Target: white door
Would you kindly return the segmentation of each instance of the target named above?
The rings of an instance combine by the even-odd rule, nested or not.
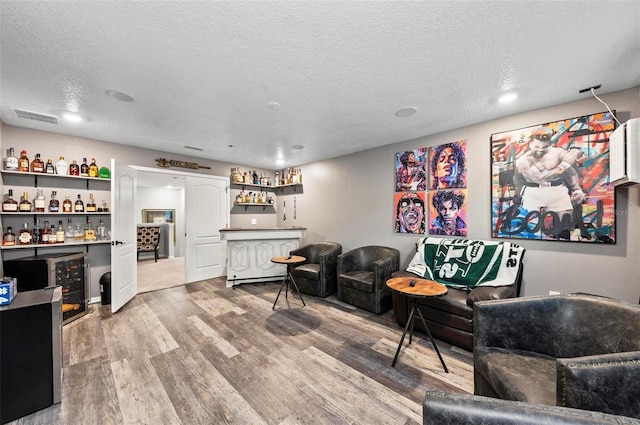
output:
[[[225,273],[226,259],[226,243],[221,240],[219,229],[227,227],[229,219],[229,196],[226,189],[229,184],[228,178],[214,177],[197,177],[187,176],[185,181],[186,189],[186,235],[185,278],[187,283],[218,277]]]
[[[111,159],[111,166],[112,179],[111,186],[111,311],[115,313],[131,299],[136,295],[137,291],[137,253],[137,238],[134,211],[134,205],[136,182],[136,170],[129,166]]]

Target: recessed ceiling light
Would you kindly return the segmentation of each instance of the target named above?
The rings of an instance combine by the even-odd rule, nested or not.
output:
[[[291,148],[295,150],[303,150],[304,148],[304,146],[297,144],[296,145],[292,145]]]
[[[415,114],[417,112],[418,112],[419,108],[417,107],[409,106],[411,107],[404,107],[396,111],[395,114],[398,117],[408,117]]]
[[[272,109],[279,109],[281,105],[277,102],[273,101],[271,101],[267,103],[267,106]]]
[[[514,101],[518,97],[516,93],[507,93],[498,97],[498,103],[508,103]]]
[[[62,114],[63,118],[67,121],[76,123],[78,122],[82,122],[83,120],[83,118],[79,115],[75,113],[71,112],[66,112]]]
[[[112,89],[108,89],[104,91],[106,95],[116,100],[123,102],[134,102],[134,100],[133,96],[129,95],[129,94],[119,90]]]

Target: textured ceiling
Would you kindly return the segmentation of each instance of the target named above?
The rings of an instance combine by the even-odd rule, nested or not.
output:
[[[8,124],[270,169],[293,166],[419,137],[590,96],[577,91],[600,83],[599,95],[640,85],[640,1],[498,1],[346,2],[256,1],[4,1],[0,2],[1,28],[0,63],[0,119]],[[86,118],[86,122],[49,124],[17,117],[12,108],[61,117],[63,110],[76,110]],[[497,95],[514,88],[521,98],[509,105],[496,104]],[[110,88],[133,95],[134,102],[120,102],[104,94]],[[415,115],[399,119],[394,112],[405,105],[419,108]],[[200,152],[183,148],[187,145],[205,149]]]

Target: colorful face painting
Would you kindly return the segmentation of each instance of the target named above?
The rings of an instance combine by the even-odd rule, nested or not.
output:
[[[407,193],[395,194],[395,232],[399,233],[425,234],[425,201],[423,193]]]
[[[609,135],[616,128],[613,116],[610,111],[542,124],[522,129],[491,135],[492,163],[492,237],[499,237],[584,242],[615,243],[615,188],[609,181]]]
[[[396,192],[415,191],[422,191],[426,189],[427,179],[425,169],[425,163],[427,148],[422,148],[414,150],[396,153],[395,167],[396,173]]]
[[[466,213],[466,205],[467,189],[461,189],[459,190],[447,190],[429,191],[430,222],[429,229],[429,235],[463,236],[467,237],[467,226],[465,221]]]
[[[429,155],[429,165],[430,181],[429,188],[433,190],[439,189],[456,188],[462,188],[466,187],[466,141],[462,140],[456,142],[439,145],[431,148]]]

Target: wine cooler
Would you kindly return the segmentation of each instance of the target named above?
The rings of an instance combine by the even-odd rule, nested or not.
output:
[[[87,255],[83,253],[61,253],[59,254],[46,254],[4,261],[4,276],[17,278],[17,291],[21,292],[57,286],[62,287],[62,303],[63,325],[88,313],[88,303],[89,299],[88,288]]]

